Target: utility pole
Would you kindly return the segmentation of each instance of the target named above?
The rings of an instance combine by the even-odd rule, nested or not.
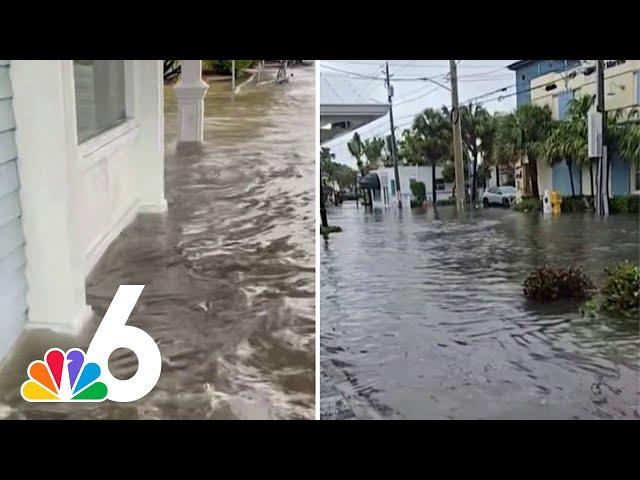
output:
[[[394,167],[394,173],[396,188],[396,195],[399,209],[402,209],[402,201],[398,166],[397,161],[395,132],[394,127],[392,101],[393,89],[390,83],[389,68],[389,63],[387,60],[386,65],[386,83],[388,94],[389,114],[390,118],[391,140],[391,151]]]
[[[464,172],[462,154],[462,146],[459,105],[457,79],[457,66],[455,60],[449,60],[450,66],[450,75],[452,99],[452,104],[451,119],[453,126],[453,146],[455,174],[456,198],[456,206],[458,212],[463,212],[465,209],[466,192],[464,178]]]
[[[600,156],[598,162],[598,171],[597,193],[596,202],[598,215],[606,216],[609,212],[608,197],[608,168],[607,153],[604,144],[604,140],[606,124],[606,119],[604,85],[604,60],[596,60],[597,87],[596,92],[596,102],[597,110],[600,114],[600,118],[601,124],[600,129],[601,131],[598,139]]]
[[[235,94],[236,79],[235,60],[232,60],[232,68],[231,66],[232,74],[232,94]]]

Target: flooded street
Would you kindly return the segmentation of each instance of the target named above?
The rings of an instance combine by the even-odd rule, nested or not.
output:
[[[313,66],[292,69],[293,77],[287,85],[248,86],[232,100],[228,82],[213,82],[205,100],[205,143],[176,145],[176,104],[171,87],[165,87],[165,119],[166,153],[165,188],[168,213],[140,215],[111,245],[87,281],[87,302],[98,316],[79,339],[37,331],[28,334],[0,377],[0,418],[250,419],[313,418],[315,401],[315,309],[315,209],[314,204],[315,136],[315,75]],[[65,404],[29,404],[20,398],[19,387],[26,378],[26,366],[52,346],[85,348],[120,284],[147,284],[128,324],[140,327],[156,340],[162,356],[162,371],[158,385],[145,397],[133,403]],[[138,362],[132,353],[117,351],[110,357],[111,372],[120,379],[133,376]]]
[[[580,264],[598,286],[604,277],[603,268],[622,260],[639,261],[639,220],[634,215],[612,215],[603,222],[588,215],[564,215],[554,219],[495,208],[476,210],[463,220],[457,218],[453,207],[440,207],[438,220],[432,212],[356,209],[354,202],[346,202],[340,207],[329,206],[329,224],[341,226],[344,232],[331,235],[321,246],[321,306],[322,418],[473,419],[636,419],[640,417],[640,334],[637,321],[624,321],[600,316],[594,319],[582,318],[575,303],[535,304],[525,300],[522,284],[529,271],[544,264]]]

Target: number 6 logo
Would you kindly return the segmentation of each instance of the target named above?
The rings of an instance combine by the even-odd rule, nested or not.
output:
[[[142,292],[144,285],[120,285],[87,351],[87,359],[97,364],[100,368],[102,380],[108,387],[107,399],[117,402],[129,402],[137,400],[143,397],[153,389],[159,379],[161,371],[161,356],[157,345],[151,336],[139,328],[125,325],[136,303]],[[134,352],[138,360],[138,367],[134,376],[126,380],[120,380],[112,376],[108,366],[108,359],[112,352],[119,348],[127,348]]]

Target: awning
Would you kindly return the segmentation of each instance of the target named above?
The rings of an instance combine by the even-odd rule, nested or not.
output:
[[[376,173],[369,173],[360,180],[359,184],[362,188],[367,189],[381,189],[379,177]]]
[[[320,104],[320,137],[321,144],[357,129],[387,114],[389,109],[388,104]]]

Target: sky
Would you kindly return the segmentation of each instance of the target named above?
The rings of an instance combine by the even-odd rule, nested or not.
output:
[[[421,80],[412,80],[418,77],[427,77],[448,86],[449,60],[389,60],[389,66],[392,84],[394,88],[393,107],[394,122],[397,128],[395,133],[398,137],[405,128],[409,128],[415,115],[428,107],[440,108],[451,103],[451,92],[429,81]],[[343,103],[387,103],[383,71],[386,60],[322,60],[320,64],[320,102],[324,104]],[[509,95],[515,93],[515,73],[505,67],[517,60],[458,60],[458,87],[460,104],[484,94],[490,94],[478,100],[490,112],[504,112],[513,110],[517,104],[515,94],[499,100],[499,95]],[[352,137],[353,131],[322,145],[330,148],[336,156],[335,161],[356,167],[355,159],[349,154],[346,144]],[[389,116],[387,115],[356,130],[364,140],[376,135],[384,137],[389,134]],[[509,87],[505,92],[491,93],[504,87]],[[363,78],[359,76],[372,77],[379,78]]]

